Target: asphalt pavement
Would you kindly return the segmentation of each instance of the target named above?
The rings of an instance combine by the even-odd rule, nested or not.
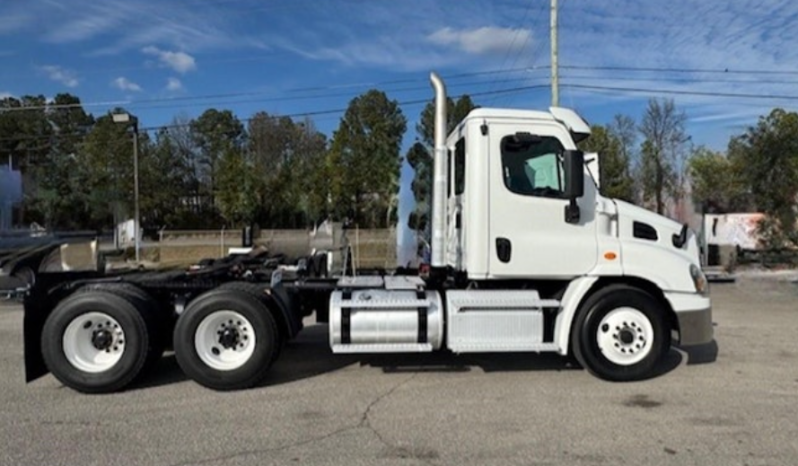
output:
[[[689,355],[674,348],[658,378],[636,383],[608,383],[553,355],[507,354],[460,357],[445,353],[430,355],[366,357],[331,355],[324,326],[310,325],[284,352],[260,388],[233,393],[215,393],[184,378],[172,356],[167,354],[151,376],[121,394],[86,396],[65,388],[49,375],[30,384],[24,384],[21,306],[0,305],[0,465],[31,465],[220,465],[322,464],[329,465],[559,465],[796,465],[798,456],[798,285],[785,281],[744,278],[733,284],[715,285],[712,290],[717,352],[710,348]]]

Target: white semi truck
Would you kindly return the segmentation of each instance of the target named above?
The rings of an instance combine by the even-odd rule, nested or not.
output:
[[[507,352],[549,352],[573,356],[585,369],[604,379],[624,382],[653,376],[675,337],[682,346],[712,343],[713,334],[708,284],[701,270],[696,237],[687,227],[633,205],[601,196],[576,143],[590,136],[590,128],[574,111],[552,107],[549,112],[476,108],[446,136],[446,93],[443,81],[434,73],[430,76],[436,95],[431,262],[424,274],[401,272],[327,276],[321,266],[289,273],[234,258],[196,271],[126,273],[76,272],[40,274],[25,300],[25,357],[28,382],[50,372],[64,384],[79,391],[93,393],[118,391],[145,373],[167,348],[173,349],[181,370],[198,383],[217,390],[247,389],[263,379],[283,346],[301,330],[303,318],[315,313],[318,322],[328,322],[330,347],[334,353]]]

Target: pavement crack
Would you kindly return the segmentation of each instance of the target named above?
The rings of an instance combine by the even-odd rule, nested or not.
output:
[[[363,412],[361,419],[358,427],[364,427],[371,431],[378,440],[381,443],[388,449],[389,453],[393,454],[402,458],[411,457],[420,461],[425,464],[433,465],[430,460],[437,455],[430,455],[426,452],[418,452],[413,449],[409,450],[405,448],[396,446],[387,441],[383,435],[372,425],[370,415],[373,408],[381,402],[388,398],[400,388],[414,379],[419,373],[415,373],[397,384],[389,390],[372,401]]]
[[[358,423],[342,427],[326,434],[292,442],[288,444],[270,448],[248,450],[235,453],[197,460],[180,462],[171,464],[170,466],[185,466],[206,464],[216,462],[224,462],[235,458],[252,455],[252,456],[286,450],[325,440],[348,431],[362,428],[366,428],[373,432],[380,442],[388,448],[395,448],[386,441],[378,431],[371,426],[369,416],[372,408],[395,392],[399,388],[412,380],[417,375],[414,374],[394,386],[390,389],[373,400],[364,410]]]

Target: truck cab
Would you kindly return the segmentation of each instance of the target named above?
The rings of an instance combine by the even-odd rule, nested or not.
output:
[[[589,126],[573,112],[563,109],[555,109],[569,123],[559,121],[549,112],[481,108],[472,111],[447,139],[447,151],[449,155],[449,186],[447,204],[447,265],[466,274],[471,280],[526,279],[568,279],[590,273],[599,263],[596,206],[598,192],[587,171],[579,171],[578,175],[589,179],[569,180],[565,172],[565,156],[572,157],[576,148],[569,127],[578,131],[577,137],[589,136]],[[575,198],[578,216],[570,219],[565,215],[571,201],[568,195],[568,183],[584,186],[582,195]]]

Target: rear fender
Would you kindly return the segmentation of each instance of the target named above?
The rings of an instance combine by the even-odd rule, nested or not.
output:
[[[72,273],[42,273],[37,276],[36,282],[25,297],[23,305],[24,309],[23,331],[24,343],[25,377],[26,382],[32,382],[48,373],[41,351],[41,339],[44,323],[60,301],[73,292],[82,281],[100,276],[99,272],[74,272]]]
[[[295,312],[295,304],[294,299],[281,283],[277,283],[265,291],[271,298],[272,302],[278,310],[286,324],[286,328],[289,333],[289,338],[295,337],[302,328],[302,321],[299,312]]]

